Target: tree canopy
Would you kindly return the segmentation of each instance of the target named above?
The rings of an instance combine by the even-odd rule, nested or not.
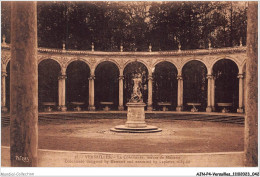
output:
[[[110,1],[88,2],[79,2],[73,1],[61,2],[55,1],[51,2],[37,2],[38,20],[38,47],[61,48],[64,42],[67,49],[90,50],[93,41],[96,50],[107,51],[120,51],[120,45],[124,46],[124,51],[147,51],[151,43],[153,51],[168,50],[187,49],[195,49],[213,47],[230,47],[240,45],[241,41],[245,46],[246,40],[246,32],[247,18],[246,16],[247,6],[246,2],[165,2],[114,2]],[[10,2],[2,2],[1,21],[1,25],[2,35],[6,35],[6,41],[10,42]]]

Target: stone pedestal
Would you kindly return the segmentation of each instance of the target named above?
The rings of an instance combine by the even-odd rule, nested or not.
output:
[[[146,105],[145,103],[141,102],[133,103],[135,102],[131,102],[127,103],[128,110],[127,115],[127,120],[125,124],[126,125],[119,125],[114,128],[111,128],[110,130],[115,132],[130,133],[147,133],[158,132],[162,131],[162,130],[155,126],[151,126],[147,125],[145,121],[145,117],[144,108]]]
[[[59,105],[58,110],[63,112],[67,111],[67,107],[65,106],[60,106]]]
[[[124,109],[124,106],[118,106],[118,110],[121,111],[125,110]]]
[[[95,106],[89,106],[88,109],[90,111],[95,111]]]
[[[244,113],[244,109],[242,108],[238,108],[237,111],[237,113]]]
[[[176,111],[181,112],[182,110],[182,106],[177,106],[176,109]]]
[[[206,108],[206,112],[212,112],[213,110],[211,106],[210,106]]]
[[[153,107],[151,106],[147,106],[147,111],[153,111]]]
[[[128,110],[127,115],[127,121],[125,125],[126,127],[130,127],[135,128],[145,127],[147,126],[145,122],[145,118],[144,107],[147,106],[143,103],[127,103]]]

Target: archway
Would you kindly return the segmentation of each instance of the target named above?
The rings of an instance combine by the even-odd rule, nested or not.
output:
[[[133,87],[133,78],[135,75],[136,74],[141,74],[142,80],[142,85],[141,92],[143,96],[143,100],[147,105],[148,97],[148,86],[147,88],[148,80],[148,70],[144,64],[140,62],[135,61],[128,64],[126,66],[123,73],[124,75],[124,106],[130,100]]]
[[[66,72],[67,79],[66,80],[66,103],[68,110],[73,110],[76,106],[74,102],[82,102],[83,105],[81,105],[82,109],[86,109],[89,103],[89,82],[88,78],[90,77],[90,69],[88,65],[85,62],[81,61],[72,61],[68,66]]]
[[[206,77],[207,75],[207,69],[205,65],[201,62],[196,60],[192,60],[185,64],[182,70],[183,80],[183,106],[184,110],[189,111],[192,107],[186,103],[200,103],[201,105],[197,107],[199,111],[205,111],[205,110],[207,106],[207,82],[208,82]]]
[[[112,106],[110,107],[113,109],[117,109],[118,105],[118,99],[119,95],[118,91],[119,83],[118,85],[119,71],[117,65],[112,62],[108,61],[106,61],[101,63],[96,67],[95,72],[95,103],[96,109],[101,109],[105,106],[99,103],[102,102],[113,102]]]
[[[178,86],[177,77],[178,72],[176,67],[175,67],[172,63],[164,61],[166,62],[161,62],[156,65],[153,74],[153,107],[157,110],[161,109],[158,105],[158,102],[170,102],[171,104],[170,110],[172,110],[176,108],[177,104],[177,90]]]
[[[56,104],[55,109],[58,103],[58,79],[60,72],[60,65],[54,60],[50,59],[46,59],[46,60],[41,61],[38,66],[38,101],[39,109],[40,111],[44,110],[44,102],[53,102]]]
[[[237,77],[238,75],[238,68],[236,64],[236,63],[229,59],[221,59],[214,64],[213,69],[213,74],[215,78],[215,100],[217,104],[216,105],[216,111],[222,111],[220,110],[224,108],[218,106],[218,103],[232,103],[232,104],[231,108],[227,108],[232,112],[236,112],[238,106],[239,82]]]

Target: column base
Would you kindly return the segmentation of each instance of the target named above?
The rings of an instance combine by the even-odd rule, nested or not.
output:
[[[153,109],[154,108],[150,105],[151,106],[147,106],[147,111],[152,111]]]
[[[181,106],[177,106],[176,109],[177,112],[181,112],[183,109],[183,107]]]
[[[59,111],[63,112],[67,111],[67,107],[65,106],[59,106],[58,109]]]
[[[206,110],[206,112],[213,112],[213,111],[212,107],[207,107]]]
[[[244,113],[244,109],[242,108],[238,108],[237,111],[237,113]]]
[[[90,111],[95,111],[95,106],[89,106],[88,109]]]
[[[1,112],[8,112],[8,108],[4,106],[2,107],[1,108]]]
[[[124,109],[124,106],[118,106],[118,110],[121,111],[125,110]]]

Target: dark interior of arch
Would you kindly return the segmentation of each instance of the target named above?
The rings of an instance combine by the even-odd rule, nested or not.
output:
[[[184,110],[189,111],[191,108],[191,106],[188,106],[187,103],[201,103],[201,106],[197,107],[200,111],[205,111],[205,110],[207,106],[207,77],[206,79],[207,73],[207,69],[205,65],[201,62],[199,61],[193,60],[184,65],[183,70],[182,68],[183,82],[183,104]]]
[[[119,92],[118,90],[119,86],[118,82],[119,74],[119,70],[116,64],[113,63],[108,61],[107,61],[100,63],[95,70],[95,103],[96,109],[103,109],[105,105],[101,105],[100,102],[113,102],[113,105],[110,107],[115,110],[118,108]]]
[[[58,106],[58,77],[60,72],[60,68],[59,64],[55,61],[51,59],[47,59],[40,62],[38,66],[38,100],[39,110],[43,110],[44,109],[43,102],[55,102]]]
[[[81,61],[74,61],[68,65],[66,72],[67,77],[66,82],[66,103],[68,110],[73,110],[76,106],[71,103],[72,102],[84,102],[84,105],[82,106],[82,110],[87,109],[89,97],[89,81],[88,79],[90,75],[90,69],[88,65],[85,62]]]
[[[177,90],[178,86],[177,79],[177,70],[175,66],[169,62],[161,62],[155,66],[155,69],[153,73],[153,109],[154,107],[157,111],[158,110],[162,107],[158,106],[158,102],[170,102],[172,105],[169,110],[173,110],[176,108],[177,104]]]
[[[215,63],[213,67],[213,74],[216,78],[215,83],[215,102],[218,103],[232,103],[233,107],[232,105],[231,111],[235,113],[238,106],[239,82],[239,81],[237,77],[238,73],[238,68],[236,64],[231,60],[227,59],[222,59]],[[222,108],[218,108],[216,104],[216,111],[221,111]]]
[[[7,65],[6,72],[7,72],[6,83],[6,109],[7,107],[9,111],[10,109],[10,60]]]
[[[141,63],[136,61],[137,62],[132,62],[128,64],[127,65],[124,70],[124,106],[130,100],[132,91],[133,89],[133,80],[132,80],[135,74],[141,74],[142,78],[142,85],[141,92],[143,96],[143,100],[147,105],[148,97],[148,76],[148,71],[145,65]]]

